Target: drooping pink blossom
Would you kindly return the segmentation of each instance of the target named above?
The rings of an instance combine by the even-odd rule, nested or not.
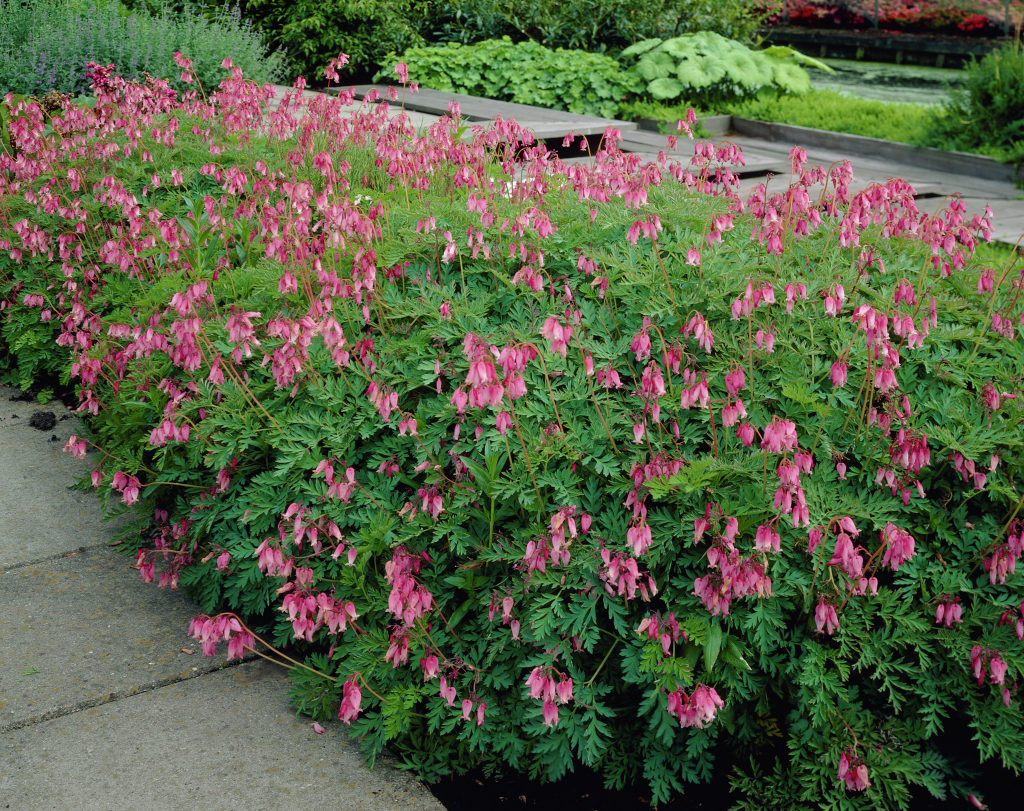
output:
[[[817,633],[823,632],[830,636],[839,628],[839,621],[834,603],[827,601],[820,598],[815,610],[815,622]]]
[[[360,688],[356,680],[356,676],[351,676],[345,683],[343,687],[343,697],[339,709],[338,718],[344,723],[349,724],[358,717],[360,711],[360,707],[362,695]]]
[[[849,750],[845,750],[841,753],[837,777],[845,782],[847,789],[851,791],[863,791],[871,785],[868,776],[868,771],[866,766],[855,753]]]

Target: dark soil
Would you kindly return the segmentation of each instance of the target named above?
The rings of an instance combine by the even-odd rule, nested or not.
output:
[[[644,785],[636,786],[619,791],[606,790],[598,773],[589,769],[579,769],[558,782],[543,784],[515,774],[501,778],[488,778],[479,772],[453,776],[428,787],[434,795],[449,811],[460,811],[529,809],[539,811],[654,811]],[[1024,776],[1015,776],[995,760],[978,765],[976,746],[966,728],[948,744],[954,760],[973,765],[976,776],[974,782],[991,811],[1021,807],[1009,798],[1019,797],[1024,789]],[[728,768],[723,765],[709,785],[688,785],[684,797],[657,807],[657,811],[687,811],[692,808],[707,811],[725,811],[737,800],[729,791],[727,776]],[[973,808],[964,797],[951,796],[944,800],[937,800],[921,787],[913,787],[910,808],[914,811],[960,811]]]
[[[57,418],[54,412],[48,411],[40,411],[34,413],[29,420],[29,425],[41,431],[50,431],[56,424]]]
[[[30,389],[25,391],[16,390],[8,398],[10,402],[36,402],[38,391],[34,391]]]
[[[429,787],[436,798],[450,811],[476,811],[480,809],[529,809],[537,811],[645,811],[653,808],[643,785],[612,792],[604,788],[600,776],[591,769],[580,769],[556,783],[539,783],[519,774],[499,778],[487,778],[480,772],[453,776]],[[707,785],[688,787],[684,798],[657,807],[659,811],[683,811],[687,809],[706,809],[710,811],[727,808],[729,804],[728,786],[724,778]]]

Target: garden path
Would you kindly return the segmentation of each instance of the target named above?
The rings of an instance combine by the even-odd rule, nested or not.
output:
[[[338,722],[326,724],[326,733],[318,735],[288,707],[288,681],[282,669],[257,659],[224,667],[224,652],[206,659],[185,631],[197,609],[183,594],[142,583],[132,561],[107,546],[118,528],[104,522],[95,495],[66,489],[91,467],[60,450],[79,423],[60,402],[11,401],[13,390],[0,386],[0,809],[218,808],[248,809],[285,807],[361,809],[441,809],[428,790],[387,760],[368,771],[358,748]]]

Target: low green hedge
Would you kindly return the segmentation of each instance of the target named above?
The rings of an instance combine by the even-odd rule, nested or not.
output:
[[[641,86],[638,79],[621,68],[618,62],[608,56],[575,50],[551,49],[532,41],[513,43],[509,37],[465,45],[457,43],[408,49],[399,57],[408,67],[411,80],[431,89],[456,92],[579,113],[615,118],[628,94],[638,92]],[[391,68],[381,72],[376,78],[392,78]]]

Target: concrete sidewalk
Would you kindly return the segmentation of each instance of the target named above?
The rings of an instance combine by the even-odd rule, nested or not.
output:
[[[386,759],[367,770],[358,747],[338,721],[326,725],[327,733],[318,735],[288,707],[286,672],[259,659],[225,667],[223,654],[205,659],[185,631],[197,610],[183,594],[142,583],[130,560],[107,546],[116,529],[103,521],[97,497],[66,488],[90,468],[61,450],[78,423],[60,403],[11,402],[12,389],[0,387],[0,809],[78,809],[163,808],[244,809],[291,807],[345,809],[442,809],[427,789]],[[51,411],[58,421],[44,431],[29,425],[31,417]]]

